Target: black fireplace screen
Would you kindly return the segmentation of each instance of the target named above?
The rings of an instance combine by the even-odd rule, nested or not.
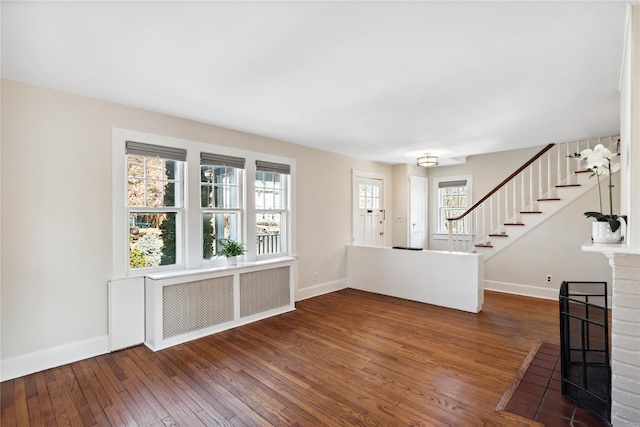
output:
[[[563,395],[606,421],[610,421],[611,395],[611,377],[607,296],[607,282],[565,282],[560,285],[560,322],[561,344],[562,388]]]

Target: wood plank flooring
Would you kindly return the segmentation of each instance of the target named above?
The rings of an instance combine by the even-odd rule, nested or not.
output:
[[[558,302],[490,292],[485,293],[484,310],[478,315],[349,289],[298,302],[295,311],[154,353],[145,347],[140,346],[89,359],[1,383],[1,427],[20,426],[323,426],[461,426],[540,425],[495,414],[494,409],[536,340],[559,343]]]

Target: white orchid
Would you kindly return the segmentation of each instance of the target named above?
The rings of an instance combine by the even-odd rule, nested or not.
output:
[[[618,216],[613,214],[612,190],[613,186],[611,182],[611,174],[620,170],[620,163],[612,163],[612,159],[617,156],[602,144],[598,144],[592,149],[586,149],[569,157],[586,161],[586,169],[592,173],[589,177],[597,176],[598,182],[598,190],[600,205],[600,212],[586,212],[585,216],[594,218],[598,221],[604,221],[609,222],[611,229],[615,232],[621,225],[619,219],[626,220],[626,216]],[[602,213],[602,198],[600,184],[600,175],[605,175],[609,177],[609,192],[610,214],[606,215]]]

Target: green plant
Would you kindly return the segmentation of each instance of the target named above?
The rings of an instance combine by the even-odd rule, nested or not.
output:
[[[218,255],[224,256],[228,258],[230,257],[243,255],[245,253],[245,249],[242,243],[229,239],[221,240],[219,241],[220,245],[220,249],[217,254]]]
[[[611,175],[615,172],[620,169],[620,164],[611,164],[611,159],[618,155],[613,153],[601,144],[597,144],[593,150],[587,148],[580,153],[575,153],[567,157],[583,160],[587,162],[587,170],[592,172],[589,178],[596,176],[598,182],[597,186],[598,190],[600,206],[600,212],[591,211],[583,213],[585,216],[594,218],[599,222],[608,222],[612,231],[616,232],[621,225],[620,220],[627,221],[627,216],[613,214],[613,187]],[[600,185],[600,175],[608,175],[609,203],[609,214],[603,214],[602,197]]]
[[[139,249],[132,247],[130,250],[130,268],[134,269],[138,268],[142,268],[146,267],[146,256],[144,252]]]

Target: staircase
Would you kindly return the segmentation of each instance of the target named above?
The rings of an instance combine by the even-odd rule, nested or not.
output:
[[[602,144],[613,152],[617,152],[618,135],[609,137],[554,144],[549,144],[460,216],[449,219],[449,250],[459,252],[474,252],[483,253],[485,261],[498,253],[522,236],[531,231],[579,197],[597,185],[597,178],[588,179],[591,173],[585,170],[585,163],[581,160],[574,159],[567,157],[588,148],[592,149],[598,144]]]

